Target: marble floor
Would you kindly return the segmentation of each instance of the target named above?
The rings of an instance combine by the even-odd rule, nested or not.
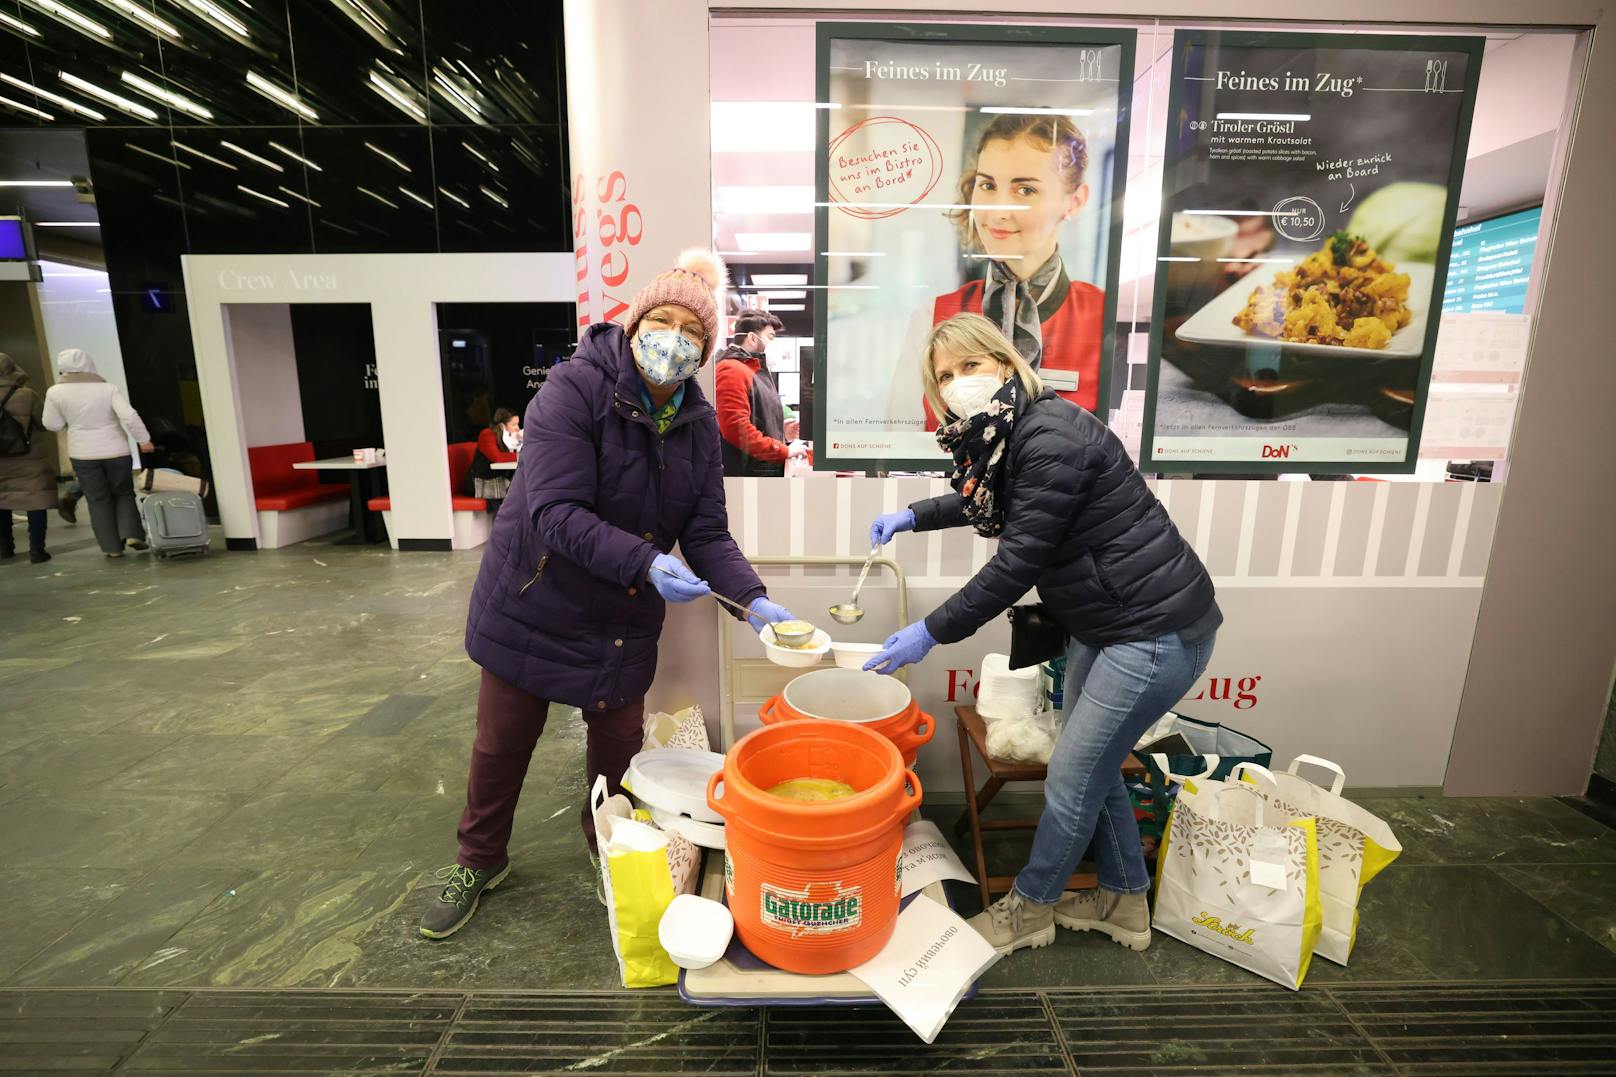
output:
[[[582,795],[581,725],[557,712],[530,773],[515,828],[514,874],[461,935],[440,944],[417,938],[414,927],[436,884],[431,872],[452,860],[472,726],[477,671],[460,648],[465,605],[479,553],[415,554],[321,544],[163,564],[144,556],[108,563],[78,534],[53,521],[53,562],[0,564],[0,872],[7,930],[0,933],[0,987],[415,989],[461,991],[614,989],[617,974],[575,819]],[[1556,800],[1400,800],[1368,801],[1399,833],[1407,851],[1364,895],[1360,947],[1348,969],[1315,961],[1310,985],[1413,982],[1586,981],[1616,978],[1616,832]],[[1165,937],[1139,955],[1100,939],[1063,933],[1056,946],[1003,960],[984,982],[991,989],[1250,987],[1251,976]]]

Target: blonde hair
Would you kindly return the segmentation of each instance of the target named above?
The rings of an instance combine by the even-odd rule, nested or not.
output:
[[[933,360],[939,348],[957,356],[988,356],[1003,366],[1009,366],[1022,385],[1028,400],[1034,399],[1042,392],[1043,384],[1038,375],[1022,356],[1013,348],[994,324],[983,316],[973,313],[960,313],[934,326],[928,337],[922,355],[922,383],[925,397],[938,419],[949,413],[938,383]]]

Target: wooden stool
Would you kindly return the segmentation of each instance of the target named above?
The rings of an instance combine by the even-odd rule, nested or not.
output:
[[[966,795],[966,809],[953,828],[960,838],[969,831],[984,909],[989,905],[993,894],[1008,892],[1013,886],[1014,876],[988,876],[983,840],[983,831],[1036,830],[1037,818],[983,821],[982,814],[1008,781],[1043,781],[1048,777],[1045,764],[1005,762],[991,758],[986,749],[986,725],[974,706],[956,706],[956,711],[961,763]],[[1130,752],[1120,771],[1125,779],[1141,779],[1147,774],[1146,767]],[[1098,883],[1093,873],[1077,873],[1069,879],[1066,889],[1073,890],[1094,888]],[[987,768],[989,777],[979,790],[975,784],[972,746]]]

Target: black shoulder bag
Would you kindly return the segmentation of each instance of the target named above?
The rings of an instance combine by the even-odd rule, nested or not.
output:
[[[1065,654],[1068,643],[1067,632],[1049,612],[1043,603],[1014,606],[1008,612],[1011,628],[1009,668],[1016,669],[1040,664]]]

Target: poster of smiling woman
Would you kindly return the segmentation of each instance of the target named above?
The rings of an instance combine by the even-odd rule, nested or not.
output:
[[[1112,344],[1134,44],[1133,31],[1107,28],[820,24],[818,44],[819,110],[815,252],[823,299],[816,305],[815,436],[819,469],[941,470],[948,458],[934,439],[939,420],[926,401],[921,378],[927,338],[935,325],[964,311],[987,316],[1053,390],[1103,417]]]

